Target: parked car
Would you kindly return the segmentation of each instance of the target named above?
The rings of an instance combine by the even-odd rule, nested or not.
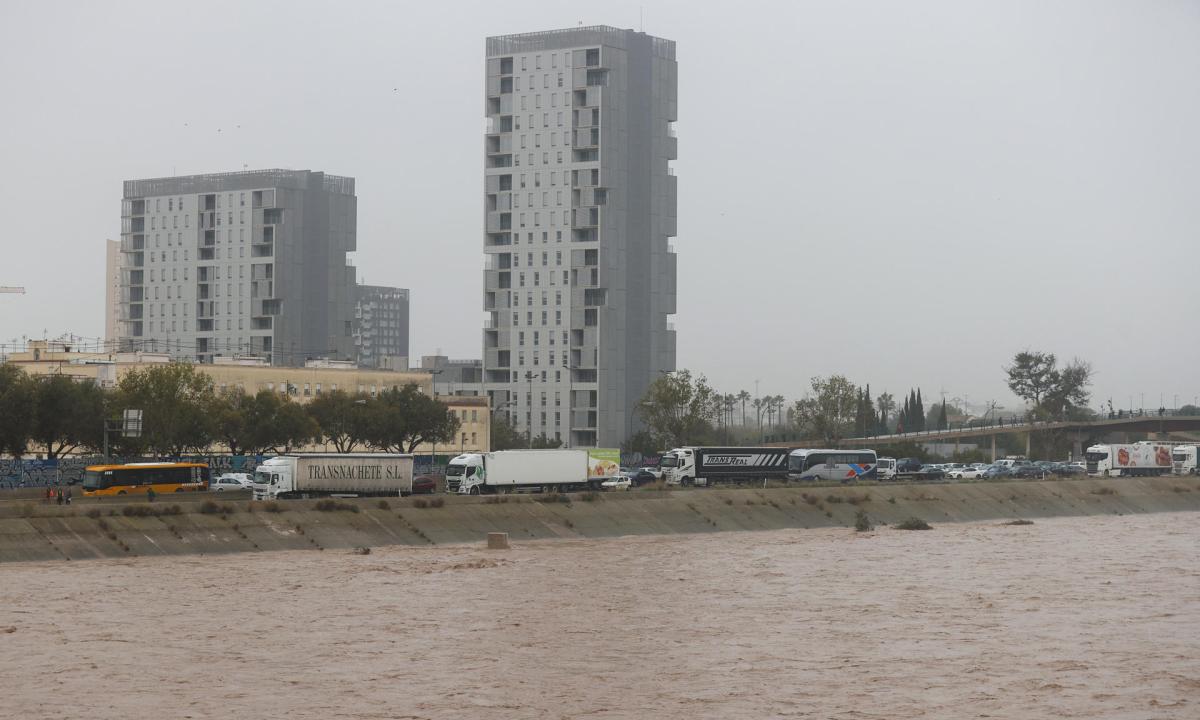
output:
[[[644,466],[638,470],[639,474],[644,473],[649,473],[655,480],[662,479],[663,475],[662,469],[656,466]]]
[[[1050,472],[1042,466],[1034,464],[1016,466],[1013,470],[1013,477],[1023,479],[1040,479],[1045,477]]]
[[[620,490],[627,491],[631,489],[632,483],[631,478],[626,475],[622,475],[617,477],[612,478],[601,483],[601,487],[607,491],[616,491]]]
[[[441,476],[437,475],[422,475],[413,478],[412,494],[428,494],[436,492]]]
[[[923,480],[941,480],[946,477],[946,473],[939,467],[935,465],[921,466],[920,473]]]
[[[650,468],[641,468],[630,476],[633,487],[639,487],[643,485],[654,483],[661,478],[661,473],[656,473]]]
[[[252,483],[248,474],[242,473],[225,473],[209,481],[209,491],[220,492],[225,491],[252,490]]]
[[[983,479],[993,479],[1004,478],[1013,476],[1013,471],[1003,465],[991,465],[983,473]]]
[[[947,477],[954,479],[979,479],[984,473],[977,468],[968,466],[952,469],[947,473]]]
[[[1078,466],[1074,464],[1062,463],[1057,466],[1054,471],[1055,474],[1063,477],[1076,476],[1081,476],[1086,475],[1086,468]]]

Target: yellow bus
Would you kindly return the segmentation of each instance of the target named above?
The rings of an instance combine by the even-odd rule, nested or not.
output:
[[[209,465],[201,463],[180,463],[161,462],[157,463],[134,463],[119,465],[98,465],[85,468],[82,484],[83,496],[99,496],[137,494],[144,494],[151,489],[157,494],[191,491],[203,491],[208,489],[210,474]]]

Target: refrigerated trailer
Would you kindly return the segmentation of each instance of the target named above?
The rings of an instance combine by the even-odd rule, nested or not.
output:
[[[407,454],[360,453],[316,454],[288,455],[269,458],[256,468],[254,479],[254,497],[258,500],[331,496],[348,497],[371,496],[400,496],[411,494],[413,477],[413,456]]]
[[[469,453],[460,455],[451,460],[446,470],[447,492],[476,495],[509,492],[520,490],[540,490],[544,492],[598,489],[604,481],[620,475],[620,450],[591,448],[587,449],[570,449],[508,450],[485,453]]]
[[[1107,444],[1088,447],[1085,454],[1086,468],[1089,475],[1100,476],[1145,476],[1169,474],[1172,470],[1172,447],[1168,445],[1145,441],[1131,444]]]

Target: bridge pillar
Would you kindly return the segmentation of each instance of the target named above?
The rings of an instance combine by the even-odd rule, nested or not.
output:
[[[1082,440],[1077,434],[1072,446],[1072,461],[1082,459],[1083,455]]]
[[[960,452],[960,438],[956,437],[955,440],[955,455],[958,455]]]
[[[1025,456],[1028,460],[1031,454],[1031,449],[1032,429],[1026,433]]]
[[[991,460],[993,464],[997,459],[996,440],[996,436],[994,433],[991,437]]]

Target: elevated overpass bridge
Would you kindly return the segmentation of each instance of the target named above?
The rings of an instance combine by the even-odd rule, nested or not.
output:
[[[1083,439],[1116,432],[1127,433],[1144,433],[1166,439],[1170,434],[1182,433],[1190,435],[1180,439],[1200,439],[1200,416],[1145,413],[1085,421],[1035,421],[1019,419],[985,425],[969,424],[948,429],[846,438],[835,441],[833,445],[840,448],[875,447],[904,443],[953,442],[957,445],[962,439],[979,438],[991,438],[992,459],[996,459],[996,436],[1018,433],[1026,433],[1026,456],[1029,452],[1033,433],[1059,431],[1073,435],[1075,455],[1081,457]],[[768,443],[775,446],[806,447],[826,447],[829,443],[818,441],[803,441]]]

